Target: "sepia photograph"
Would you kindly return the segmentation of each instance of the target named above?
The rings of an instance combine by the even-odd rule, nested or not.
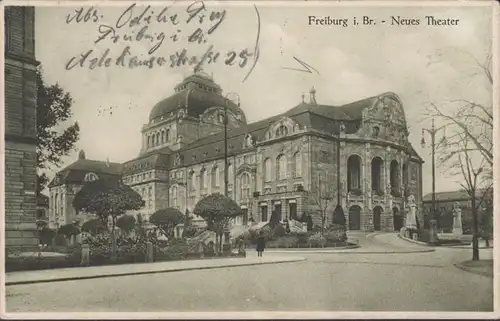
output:
[[[498,111],[498,25],[499,5],[494,1],[389,1],[223,1],[180,0],[158,2],[8,1],[1,4],[4,30],[3,137],[0,141],[3,164],[0,202],[2,214],[2,316],[8,318],[105,318],[111,316],[150,318],[333,318],[349,316],[478,317],[498,316],[498,280],[494,278],[499,243],[493,232],[500,219],[495,213],[494,121]]]

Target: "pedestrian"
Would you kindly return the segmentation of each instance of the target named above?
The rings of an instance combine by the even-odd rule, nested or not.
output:
[[[265,248],[265,238],[262,232],[261,232],[257,240],[257,248],[258,257],[262,257],[262,254]]]

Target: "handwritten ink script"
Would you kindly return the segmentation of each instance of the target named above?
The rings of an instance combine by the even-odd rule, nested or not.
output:
[[[136,4],[132,4],[113,18],[112,23],[106,21],[107,17],[96,7],[88,7],[75,10],[66,16],[66,24],[86,24],[96,27],[96,35],[91,47],[69,58],[65,63],[66,69],[83,68],[93,69],[114,67],[129,68],[152,68],[165,67],[174,68],[184,66],[193,66],[195,71],[201,69],[203,65],[218,64],[238,67],[242,69],[248,67],[248,72],[243,81],[245,81],[253,70],[259,58],[260,16],[257,7],[254,6],[257,19],[257,35],[253,49],[246,48],[230,49],[219,48],[211,42],[211,37],[217,33],[228,17],[228,13],[225,9],[221,10],[211,10],[201,1],[195,1],[185,8],[173,7],[154,8],[148,5],[140,7]],[[104,46],[104,49],[96,49],[96,46]]]

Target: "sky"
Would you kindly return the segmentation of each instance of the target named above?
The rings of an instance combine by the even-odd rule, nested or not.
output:
[[[145,9],[142,5],[126,11],[127,7],[97,7],[94,20],[66,23],[67,16],[73,17],[76,7],[36,7],[36,55],[43,67],[46,84],[59,83],[74,99],[72,121],[78,121],[82,132],[73,152],[64,159],[63,167],[75,161],[79,150],[83,148],[88,159],[124,162],[138,156],[141,144],[141,129],[154,105],[173,93],[173,87],[193,71],[193,66],[168,67],[171,56],[185,48],[189,55],[202,56],[212,44],[213,53],[221,52],[217,62],[203,65],[203,70],[212,75],[225,92],[237,92],[248,122],[257,121],[286,111],[300,103],[302,94],[307,94],[313,86],[316,90],[316,98],[319,104],[340,105],[390,91],[396,93],[402,100],[410,133],[410,141],[425,162],[423,169],[424,194],[431,192],[430,148],[420,148],[421,128],[431,126],[425,118],[425,105],[430,102],[440,104],[445,101],[464,98],[491,104],[491,88],[484,80],[475,60],[482,62],[491,50],[491,7],[342,7],[324,4],[320,6],[306,5],[284,6],[256,4],[260,19],[259,58],[249,75],[255,57],[249,57],[245,66],[237,66],[243,60],[235,59],[236,65],[228,66],[223,62],[227,52],[234,50],[238,55],[245,49],[250,53],[254,52],[259,26],[256,9],[247,4],[217,7],[209,2],[204,3],[205,9],[188,24],[187,2],[167,9],[167,17],[177,13],[178,24],[154,22],[163,7],[151,7],[155,15],[149,24],[143,21],[139,26],[116,28],[116,24],[137,16]],[[115,62],[127,45],[131,53],[140,57],[165,57],[167,63],[153,68],[116,66]],[[460,189],[458,178],[438,173],[436,192]],[[348,19],[348,25],[309,25],[309,16]],[[457,26],[427,26],[425,16],[460,19]],[[89,60],[103,55],[107,48],[112,66],[89,69]],[[124,41],[124,34],[135,35],[146,25],[154,40]],[[391,16],[407,19],[421,19],[418,26],[390,26]],[[67,65],[72,57],[79,57],[88,50],[93,50],[85,64],[68,69]],[[201,44],[186,40],[197,28],[201,28],[204,36]],[[109,34],[101,41],[94,43],[110,26],[121,38],[114,43]],[[353,25],[354,16],[359,23],[364,16],[374,19],[375,25]],[[219,15],[225,9],[224,18],[212,34],[207,34],[208,29],[217,23]],[[307,64],[310,72],[291,70],[285,68],[305,69],[295,58]],[[158,49],[148,56],[148,51],[158,43],[158,38],[163,39]],[[174,43],[169,37],[175,34],[179,37]],[[205,16],[203,23],[197,20],[203,12]],[[200,8],[197,2],[190,9]]]

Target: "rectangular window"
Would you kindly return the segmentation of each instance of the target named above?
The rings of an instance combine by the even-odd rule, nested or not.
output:
[[[295,220],[297,220],[297,204],[294,202],[290,202],[289,205],[289,215],[290,219]]]
[[[268,221],[268,206],[266,205],[262,205],[261,208],[261,221],[266,222]]]
[[[248,223],[248,209],[242,209],[242,215],[243,225],[247,225]]]

